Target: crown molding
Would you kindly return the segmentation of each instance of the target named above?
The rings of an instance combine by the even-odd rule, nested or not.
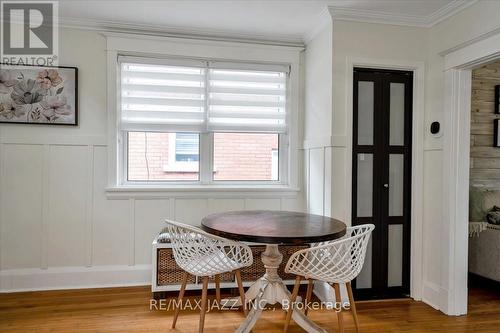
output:
[[[305,33],[303,39],[304,44],[309,44],[309,42],[315,38],[328,24],[332,22],[332,17],[330,11],[328,7],[325,7],[323,11],[319,14],[318,15],[316,21],[315,19],[316,24],[313,29],[310,30]]]
[[[109,33],[123,33],[165,37],[183,38],[204,40],[233,42],[258,44],[284,46],[303,47],[304,45],[302,35],[285,35],[277,34],[271,35],[238,33],[212,29],[180,28],[161,25],[141,24],[128,23],[119,21],[110,21],[63,17],[60,17],[59,22],[60,27],[75,29],[88,30]]]
[[[396,25],[416,27],[423,27],[428,28],[452,16],[477,2],[479,0],[455,0],[453,1],[427,16],[408,15],[357,9],[334,6],[329,6],[328,8],[332,16],[333,20],[341,20],[362,22],[369,23],[387,24]]]
[[[141,24],[129,23],[120,21],[100,20],[66,17],[60,16],[58,22],[58,27],[72,29],[94,31],[105,33],[121,33],[150,36],[163,37],[217,41],[245,43],[279,46],[304,47],[303,36],[291,34],[253,34],[230,32],[221,30],[209,29],[186,28],[174,27],[162,25]],[[24,24],[24,17],[19,15],[12,15],[10,22],[17,24]],[[0,23],[4,21],[0,17]]]
[[[439,9],[433,13],[426,17],[426,19],[428,22],[428,26],[430,27],[439,23],[454,15],[459,12],[472,5],[480,0],[456,0]]]
[[[349,8],[337,6],[328,6],[318,15],[314,28],[302,34],[255,34],[223,31],[225,30],[195,28],[175,27],[164,25],[140,24],[120,21],[85,19],[60,16],[58,23],[60,27],[66,28],[104,32],[111,32],[155,36],[231,42],[284,46],[303,47],[308,43],[333,20],[340,20],[419,27],[430,27],[444,20],[479,1],[477,0],[454,0],[426,17],[412,15],[408,15]],[[12,22],[23,22],[21,18],[11,17]]]
[[[351,21],[367,23],[371,23],[386,24],[408,26],[424,27],[425,23],[423,18],[419,16],[407,15],[382,12],[375,11],[340,7],[333,6],[329,6],[329,10],[334,21],[336,20],[345,21]]]

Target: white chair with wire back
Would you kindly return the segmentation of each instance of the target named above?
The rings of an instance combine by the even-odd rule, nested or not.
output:
[[[336,302],[342,304],[339,284],[346,284],[351,309],[357,333],[359,330],[359,325],[351,285],[351,281],[358,276],[363,266],[366,254],[367,247],[371,234],[375,227],[373,224],[366,224],[347,228],[346,235],[341,239],[329,242],[325,242],[307,249],[301,250],[294,253],[289,259],[285,269],[286,273],[296,274],[296,280],[292,294],[284,328],[284,332],[286,333],[288,329],[293,310],[293,305],[297,298],[301,280],[305,278],[309,280],[305,301],[305,309],[307,309],[307,305],[310,300],[313,280],[323,281],[333,285]],[[342,306],[337,313],[339,331],[343,332]]]
[[[175,260],[178,266],[184,270],[181,287],[178,298],[178,305],[175,310],[172,328],[175,328],[186,287],[189,274],[202,278],[202,295],[199,326],[199,333],[203,332],[205,315],[207,303],[207,293],[209,277],[215,277],[216,294],[216,298],[219,304],[221,304],[220,291],[220,275],[229,272],[234,272],[238,286],[242,307],[246,315],[245,296],[241,278],[240,269],[251,265],[253,261],[252,253],[249,246],[235,241],[230,240],[207,233],[196,227],[174,221],[166,220],[168,232],[170,239]]]

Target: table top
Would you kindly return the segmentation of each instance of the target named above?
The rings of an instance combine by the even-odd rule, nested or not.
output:
[[[202,219],[201,225],[203,230],[209,233],[226,238],[241,241],[272,244],[305,244],[337,239],[346,234],[346,226],[343,222],[329,217],[297,212],[256,210],[254,211],[239,211],[219,213],[209,215]]]

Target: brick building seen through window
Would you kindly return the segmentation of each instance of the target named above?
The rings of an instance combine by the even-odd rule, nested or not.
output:
[[[167,133],[145,132],[128,132],[128,181],[199,181],[199,133]],[[213,133],[213,160],[214,164],[213,173],[213,179],[217,181],[246,180],[259,180],[270,181],[279,179],[278,170],[278,152],[279,134],[251,133]]]

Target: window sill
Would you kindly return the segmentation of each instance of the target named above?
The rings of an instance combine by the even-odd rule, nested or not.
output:
[[[205,198],[223,198],[227,197],[231,198],[261,197],[295,197],[300,192],[300,188],[293,187],[282,185],[249,185],[245,186],[239,185],[226,185],[172,185],[168,186],[160,185],[152,185],[148,186],[138,185],[124,185],[106,188],[106,195],[108,199],[150,198],[188,197]]]

